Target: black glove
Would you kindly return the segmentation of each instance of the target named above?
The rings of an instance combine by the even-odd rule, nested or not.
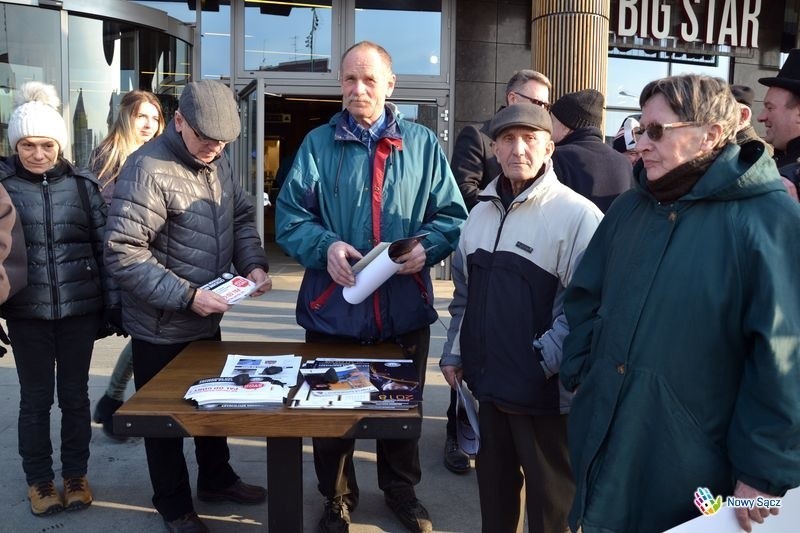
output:
[[[122,326],[122,317],[120,308],[113,308],[105,311],[102,323],[97,333],[96,340],[98,340],[113,335],[117,335],[127,337],[127,334]]]

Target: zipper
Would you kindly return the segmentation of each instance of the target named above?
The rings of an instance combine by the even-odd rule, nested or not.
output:
[[[53,319],[61,319],[61,311],[59,305],[59,284],[55,262],[52,210],[52,203],[49,188],[49,184],[46,173],[43,173],[41,186],[42,186],[45,246],[47,257],[47,268],[50,280],[50,292],[51,298]]]
[[[201,169],[208,191],[209,203],[211,208],[214,227],[214,232],[216,248],[216,252],[215,256],[218,263],[220,256],[220,241],[219,222],[217,214],[217,205],[214,200],[213,189],[210,178],[212,174],[208,168]],[[221,197],[224,195],[222,189],[223,186],[221,180],[220,182],[221,192],[220,190]],[[216,265],[216,270],[220,269],[219,264]]]

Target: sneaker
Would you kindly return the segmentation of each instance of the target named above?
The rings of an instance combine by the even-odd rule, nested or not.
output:
[[[93,498],[86,476],[77,476],[64,479],[64,502],[65,510],[70,511],[82,510],[91,505]]]
[[[190,512],[174,520],[170,521],[164,520],[166,529],[171,533],[209,533],[210,529],[206,525],[195,512]]]
[[[385,499],[387,505],[404,526],[410,531],[416,533],[429,533],[433,531],[432,524],[427,511],[423,505],[414,496],[410,499],[402,500],[396,499],[386,496]]]
[[[318,524],[317,533],[349,533],[350,518],[348,506],[340,499],[334,499],[332,500],[327,500],[324,507],[323,515]]]
[[[60,496],[53,480],[52,480],[29,486],[28,494],[31,504],[31,511],[34,516],[42,516],[51,515],[62,511],[64,507]]]
[[[463,474],[470,471],[470,457],[460,449],[456,437],[448,435],[446,439],[444,450],[444,464],[449,471],[459,474]]]

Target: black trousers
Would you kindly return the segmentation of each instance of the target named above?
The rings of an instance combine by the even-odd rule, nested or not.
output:
[[[476,468],[482,520],[482,532],[487,533],[515,533],[519,519],[520,492],[525,480],[527,517],[530,533],[550,533],[567,531],[567,515],[573,499],[575,489],[568,457],[566,415],[535,416],[523,414],[512,414],[499,410],[494,403],[482,401],[479,407],[480,447],[476,460]]]
[[[320,493],[328,499],[341,498],[353,510],[358,505],[359,491],[353,461],[353,456],[355,443],[355,439],[321,438],[313,438],[314,462]],[[421,470],[419,456],[419,439],[377,439],[376,444],[378,482],[380,488],[387,496],[401,500],[406,500],[415,497],[414,487],[421,480]],[[413,360],[418,371],[420,384],[423,388],[430,340],[430,328],[426,327],[398,337],[395,341],[403,348],[403,357]],[[306,331],[306,342],[321,343],[353,343],[352,339],[325,335]]]
[[[170,521],[194,510],[188,472],[183,449],[183,438],[144,438],[145,447],[150,477],[154,493],[152,500],[154,506],[164,519]],[[197,490],[208,490],[224,488],[234,484],[238,478],[229,463],[230,456],[226,437],[195,437],[194,441],[198,471]],[[136,390],[140,389],[177,355],[189,343],[158,345],[136,339],[132,340],[134,379]],[[208,340],[221,340],[219,329],[216,335]]]
[[[18,423],[18,446],[27,483],[31,485],[54,479],[52,454],[53,450],[50,438],[50,413],[56,391],[61,412],[61,453],[62,475],[66,478],[86,475],[91,435],[90,406],[88,391],[88,375],[95,338],[101,322],[101,313],[53,320],[8,319],[7,324],[20,385],[20,403]]]

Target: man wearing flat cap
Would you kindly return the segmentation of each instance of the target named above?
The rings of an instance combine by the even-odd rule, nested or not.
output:
[[[765,140],[775,148],[775,160],[790,195],[797,199],[800,180],[798,173],[798,161],[800,157],[800,49],[792,49],[777,76],[760,78],[759,83],[769,88],[764,99],[764,108],[757,118],[766,128]]]
[[[525,481],[527,515],[530,531],[564,531],[574,490],[566,443],[566,419],[572,395],[564,390],[558,379],[562,342],[568,331],[561,307],[562,295],[583,252],[603,216],[594,204],[558,181],[550,159],[554,149],[551,117],[544,108],[530,104],[520,104],[500,110],[490,124],[494,153],[503,171],[478,195],[478,203],[469,214],[453,263],[454,296],[450,308],[452,318],[439,367],[452,388],[463,378],[480,403],[479,414],[480,446],[476,462],[483,532],[514,532],[519,519],[520,491]]]
[[[175,116],[163,134],[136,151],[124,163],[113,196],[106,228],[105,263],[122,290],[123,326],[132,339],[135,388],[140,389],[193,340],[220,340],[221,315],[231,307],[221,296],[199,287],[232,270],[260,285],[253,295],[259,296],[271,288],[266,257],[254,222],[256,212],[233,175],[224,147],[241,133],[238,109],[231,89],[216,80],[190,82],[183,90]],[[182,438],[145,438],[145,447],[154,494],[152,503],[162,516],[169,531],[198,532],[209,531],[194,511]],[[194,439],[198,464],[197,497],[204,501],[231,501],[244,504],[255,504],[265,501],[266,489],[242,482],[230,466],[227,440],[220,437],[199,437]]]

